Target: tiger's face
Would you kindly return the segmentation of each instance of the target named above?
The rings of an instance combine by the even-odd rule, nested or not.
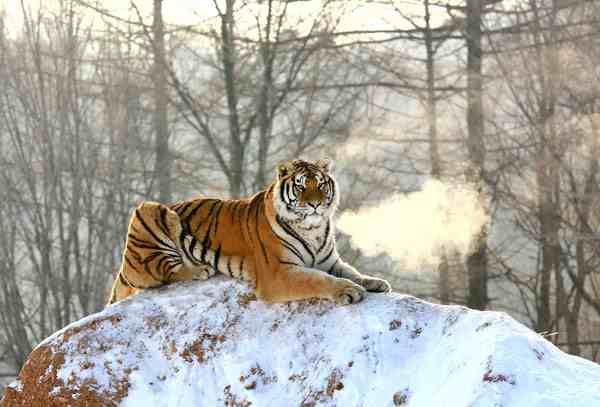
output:
[[[278,215],[289,221],[300,223],[309,228],[316,227],[322,224],[334,212],[337,205],[337,186],[335,180],[330,173],[331,167],[331,161],[327,160],[308,161],[300,160],[294,160],[287,163],[283,163],[278,166],[278,177],[275,198]]]

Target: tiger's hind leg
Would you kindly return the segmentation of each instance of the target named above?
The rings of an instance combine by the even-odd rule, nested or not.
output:
[[[107,306],[126,298],[137,293],[139,290],[130,286],[126,284],[120,272],[119,272],[114,281],[112,287],[109,299],[106,305]]]
[[[169,275],[169,282],[185,281],[196,280],[203,281],[208,279],[216,274],[216,270],[210,265],[206,263],[203,263],[193,256],[192,254],[194,246],[193,242],[194,240],[193,236],[187,235],[178,240],[178,249],[182,254],[183,266],[173,273]]]

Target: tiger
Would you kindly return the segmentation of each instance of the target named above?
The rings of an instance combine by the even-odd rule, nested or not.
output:
[[[338,185],[332,173],[333,162],[329,159],[309,160],[296,159],[280,163],[273,181],[267,188],[248,198],[227,200],[208,198],[196,198],[169,205],[153,202],[143,202],[135,210],[130,221],[121,267],[114,281],[108,305],[124,299],[142,290],[181,281],[206,280],[218,273],[247,282],[259,300],[270,303],[316,298],[329,299],[340,305],[354,304],[363,300],[366,292],[391,292],[391,286],[386,280],[362,274],[340,258],[336,245],[333,217],[339,203]]]

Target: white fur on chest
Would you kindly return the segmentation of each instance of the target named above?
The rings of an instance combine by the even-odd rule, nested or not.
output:
[[[321,224],[317,226],[309,229],[298,227],[294,228],[297,233],[304,239],[306,243],[310,246],[313,253],[320,247],[321,247],[325,238],[325,230],[326,224]]]

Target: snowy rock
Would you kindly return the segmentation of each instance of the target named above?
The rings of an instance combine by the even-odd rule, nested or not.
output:
[[[440,306],[401,294],[371,294],[359,305],[338,307],[327,301],[308,301],[271,305],[257,301],[241,283],[223,278],[214,278],[209,281],[184,283],[146,292],[72,324],[48,338],[32,352],[17,381],[8,388],[1,406],[111,406],[395,406],[426,407],[449,406],[499,406],[555,407],[600,406],[600,365],[565,354],[541,337],[502,313],[473,311],[459,306]]]

